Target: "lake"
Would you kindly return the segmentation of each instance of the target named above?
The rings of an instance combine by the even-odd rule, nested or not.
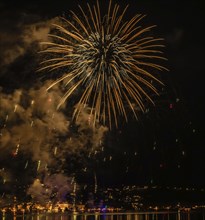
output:
[[[205,220],[205,213],[203,212],[173,212],[169,211],[171,212],[155,212],[123,213],[102,213],[74,214],[59,214],[51,213],[53,214],[25,215],[18,215],[14,216],[10,215],[1,216],[1,220]]]

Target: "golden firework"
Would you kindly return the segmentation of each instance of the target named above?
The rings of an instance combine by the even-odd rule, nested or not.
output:
[[[113,122],[118,127],[118,116],[123,116],[127,122],[127,115],[128,109],[131,109],[137,119],[137,110],[145,111],[144,100],[154,103],[150,95],[150,91],[155,94],[158,94],[157,89],[152,82],[162,83],[158,78],[151,73],[153,69],[161,71],[167,69],[155,61],[166,60],[162,55],[162,47],[165,47],[161,42],[163,39],[150,36],[150,31],[155,25],[143,28],[139,25],[144,16],[137,14],[128,21],[124,21],[124,16],[127,10],[128,6],[120,13],[118,4],[112,5],[112,1],[110,0],[108,7],[107,13],[103,16],[98,2],[92,7],[87,3],[87,10],[83,10],[79,5],[80,16],[70,10],[71,20],[61,18],[61,24],[54,24],[57,33],[49,35],[53,41],[43,43],[48,47],[42,51],[52,56],[41,63],[42,67],[39,69],[52,71],[63,68],[63,74],[53,83],[49,86],[48,90],[60,82],[65,82],[67,89],[59,104],[58,108],[69,98],[73,95],[74,91],[79,90],[80,96],[76,102],[76,106],[72,117],[77,119],[82,110],[88,105],[90,108],[90,114],[93,118],[92,122],[94,126],[97,121],[102,121],[105,125],[107,121],[111,129]]]

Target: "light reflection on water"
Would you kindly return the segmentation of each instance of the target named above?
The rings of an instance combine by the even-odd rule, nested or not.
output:
[[[89,214],[58,214],[46,214],[32,215],[16,216],[6,215],[1,217],[0,219],[5,220],[205,220],[205,213],[203,212],[187,212],[183,213],[173,212],[156,212],[152,213],[148,212],[143,212],[145,213],[115,213],[111,214],[107,213],[103,214]]]

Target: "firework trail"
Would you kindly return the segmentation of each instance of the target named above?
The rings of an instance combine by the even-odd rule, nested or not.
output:
[[[59,83],[64,82],[67,89],[58,106],[59,107],[78,90],[80,94],[76,102],[75,109],[72,116],[77,120],[83,109],[88,106],[90,107],[90,115],[93,119],[89,121],[94,125],[98,121],[108,124],[111,129],[113,123],[118,127],[118,116],[123,116],[127,122],[127,118],[128,109],[131,109],[137,119],[137,112],[139,109],[144,112],[145,108],[144,103],[148,101],[154,103],[149,94],[151,93],[158,94],[157,89],[153,82],[163,84],[157,77],[152,74],[153,70],[161,71],[167,69],[161,65],[156,63],[161,60],[166,60],[162,55],[163,44],[161,43],[163,39],[150,36],[150,32],[155,25],[142,28],[139,24],[145,15],[136,15],[128,21],[124,21],[124,16],[127,10],[128,6],[120,13],[118,4],[112,5],[112,1],[110,0],[107,13],[103,16],[98,2],[92,7],[87,3],[88,10],[85,10],[79,5],[80,16],[71,11],[71,21],[61,17],[61,24],[54,24],[56,32],[54,34],[50,34],[51,42],[43,42],[46,48],[41,52],[47,54],[47,58],[42,62],[39,71],[45,70],[54,71],[62,70],[63,74],[58,77],[55,82],[48,87],[48,90]]]

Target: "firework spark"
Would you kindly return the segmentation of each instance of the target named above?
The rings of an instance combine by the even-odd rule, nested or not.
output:
[[[144,101],[154,103],[150,96],[150,92],[158,95],[157,88],[153,85],[153,81],[163,84],[157,77],[151,74],[152,70],[162,71],[167,69],[154,61],[166,60],[162,55],[163,39],[150,36],[150,31],[155,25],[142,28],[139,24],[145,15],[136,15],[128,21],[124,21],[124,16],[127,10],[128,6],[120,13],[118,4],[112,5],[112,1],[110,0],[108,7],[107,13],[103,16],[98,2],[92,7],[87,3],[88,10],[84,10],[79,5],[80,16],[70,10],[71,17],[71,21],[61,17],[61,24],[54,24],[56,32],[55,34],[50,34],[51,42],[44,42],[47,48],[40,52],[50,55],[42,62],[39,71],[46,70],[52,71],[62,69],[63,74],[57,78],[57,80],[48,87],[48,90],[60,82],[64,82],[68,89],[67,89],[58,106],[59,107],[77,91],[81,94],[76,102],[73,118],[77,119],[82,111],[86,106],[90,106],[90,113],[92,120],[88,120],[94,126],[97,120],[108,124],[111,129],[113,122],[118,127],[118,116],[124,117],[126,121],[128,120],[127,113],[130,108],[137,119],[137,112],[139,109],[144,112],[145,108]]]

